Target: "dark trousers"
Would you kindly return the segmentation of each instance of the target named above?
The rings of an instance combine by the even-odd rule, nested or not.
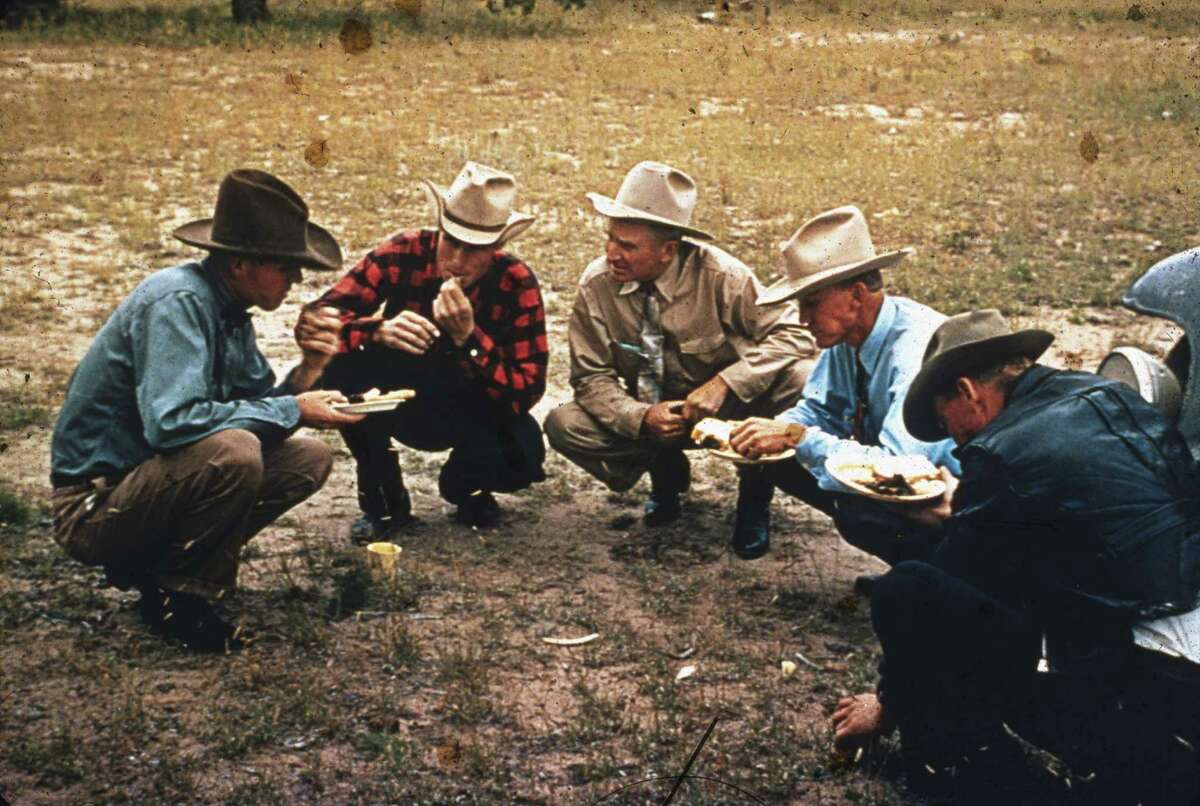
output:
[[[781,461],[764,466],[767,477],[778,488],[830,516],[842,537],[850,544],[879,558],[890,565],[909,560],[927,560],[940,539],[940,531],[926,527],[899,514],[893,507],[858,495],[832,492],[821,489],[813,475],[796,461]]]
[[[459,504],[476,491],[515,492],[543,479],[544,445],[540,428],[531,415],[505,415],[486,396],[481,386],[462,376],[464,371],[441,356],[414,356],[395,350],[370,348],[339,355],[328,365],[319,385],[353,395],[375,387],[387,391],[404,388],[416,390],[416,397],[389,412],[371,414],[359,423],[340,430],[357,464],[360,507],[369,515],[384,516],[398,510],[403,491],[398,455],[388,447],[392,437],[408,447],[423,451],[451,451],[439,474],[439,493],[450,503]]]
[[[1042,634],[1027,614],[926,563],[903,562],[879,579],[871,589],[872,620],[883,650],[881,698],[899,728],[905,757],[915,768],[980,765],[1011,741],[1000,725],[1005,724],[1028,741],[1059,756],[1078,775],[1096,774],[1088,802],[1119,804],[1196,804],[1200,789],[1200,666],[1131,645],[1118,647],[1110,663],[1059,673],[1037,673]]]

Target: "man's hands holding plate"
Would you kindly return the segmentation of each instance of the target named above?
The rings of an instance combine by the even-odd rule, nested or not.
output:
[[[779,454],[795,448],[804,437],[806,428],[802,425],[753,416],[743,421],[732,429],[729,441],[729,448],[746,459],[754,460]]]
[[[756,417],[745,421],[726,421],[713,418],[704,418],[699,421],[691,431],[691,438],[694,443],[706,448],[715,456],[741,464],[778,461],[794,456],[794,447],[804,436],[804,426],[779,422]]]

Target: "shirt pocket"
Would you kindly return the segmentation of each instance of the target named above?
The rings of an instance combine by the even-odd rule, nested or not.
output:
[[[736,360],[737,354],[723,332],[718,332],[699,336],[680,342],[678,346],[678,361],[681,376],[694,384],[706,382],[716,373]]]
[[[644,360],[641,356],[641,346],[630,343],[625,343],[613,340],[610,345],[615,370],[627,393],[635,396],[637,385],[637,377],[644,364]]]

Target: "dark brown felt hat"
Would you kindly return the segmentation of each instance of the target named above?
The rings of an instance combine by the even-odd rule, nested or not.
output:
[[[1007,359],[1023,356],[1036,361],[1052,343],[1054,336],[1046,331],[1034,329],[1013,332],[1000,312],[996,308],[954,315],[942,323],[931,337],[925,352],[920,370],[910,385],[903,407],[904,423],[910,434],[921,440],[931,442],[944,439],[947,435],[941,427],[934,409],[934,396],[957,379],[972,371],[997,364]]]
[[[270,174],[259,170],[237,169],[228,174],[220,183],[213,217],[184,224],[172,233],[175,238],[202,249],[248,256],[293,261],[317,270],[341,270],[342,253],[334,237],[326,230],[308,221],[308,208],[299,195],[287,184]]]

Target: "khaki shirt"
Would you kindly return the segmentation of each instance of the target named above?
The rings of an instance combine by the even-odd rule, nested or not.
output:
[[[768,389],[780,373],[788,371],[795,362],[813,358],[818,350],[799,322],[798,309],[793,301],[759,308],[755,301],[762,287],[748,267],[716,246],[685,241],[678,259],[655,282],[661,314],[664,368],[663,400],[681,399],[718,373],[740,400],[750,402]],[[605,257],[592,261],[581,278],[569,326],[571,381],[577,403],[607,428],[625,437],[637,438],[649,403],[638,401],[634,395],[641,359],[635,351],[618,346],[624,344],[640,349],[643,298],[637,282],[618,283],[611,278]]]

